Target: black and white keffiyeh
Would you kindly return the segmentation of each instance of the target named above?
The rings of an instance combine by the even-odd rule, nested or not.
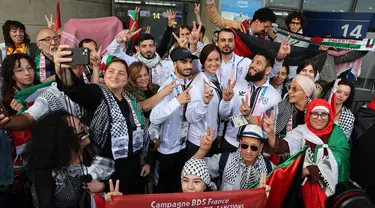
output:
[[[269,113],[273,110],[274,110],[275,120],[275,134],[278,134],[287,126],[288,122],[293,114],[294,109],[295,111],[295,106],[289,102],[289,98],[288,97],[284,97],[286,98],[280,102],[272,108],[269,110],[267,110],[267,113]]]
[[[346,136],[349,141],[352,131],[354,127],[354,123],[355,119],[354,114],[351,112],[352,111],[344,106],[342,106],[340,118],[338,122],[338,124],[339,128],[343,131]],[[352,143],[351,142],[351,141],[348,142]]]
[[[184,166],[181,173],[181,181],[185,175],[196,175],[200,177],[204,182],[212,191],[216,191],[217,190],[217,186],[211,181],[211,177],[207,168],[206,163],[203,159],[197,159],[193,157],[187,161]]]
[[[241,176],[241,187],[240,185],[241,190],[246,189],[247,189],[253,184],[259,180],[262,173],[267,173],[267,169],[265,161],[262,155],[260,153],[255,163],[251,166],[247,166],[244,162],[240,152],[240,148],[236,152],[232,153],[231,152],[232,158],[229,162],[228,167],[226,171],[226,173],[224,177],[224,181],[230,183],[230,184],[234,184],[239,173],[240,167],[242,167],[244,171],[243,172]]]

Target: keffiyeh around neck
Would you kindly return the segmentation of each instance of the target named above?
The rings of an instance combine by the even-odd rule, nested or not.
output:
[[[181,173],[181,181],[185,175],[196,175],[200,177],[204,182],[212,191],[216,191],[217,189],[216,184],[211,181],[211,177],[207,168],[205,161],[202,159],[197,159],[193,157],[187,161],[184,166]]]
[[[156,52],[153,58],[151,59],[147,59],[143,57],[140,53],[139,53],[135,55],[135,58],[139,60],[140,62],[144,63],[147,67],[151,69],[152,68],[160,66],[161,69],[161,59],[160,57]]]

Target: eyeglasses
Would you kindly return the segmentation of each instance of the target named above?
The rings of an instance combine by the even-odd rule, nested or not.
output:
[[[253,145],[250,146],[251,145],[245,144],[241,144],[241,148],[245,150],[249,148],[249,145],[250,147],[250,149],[255,152],[256,150],[257,152],[259,148],[257,146]]]
[[[295,22],[293,21],[288,24],[297,25],[301,25],[301,22]]]
[[[311,117],[316,119],[316,117],[317,119],[320,115],[321,119],[327,119],[329,115],[329,113],[324,112],[320,113],[316,112],[312,112],[310,113]]]
[[[55,36],[53,37],[47,37],[39,40],[38,43],[40,41],[47,42],[51,42],[53,39],[55,42],[60,40],[60,36]]]

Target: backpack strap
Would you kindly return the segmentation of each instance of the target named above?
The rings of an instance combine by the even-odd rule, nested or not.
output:
[[[222,178],[225,167],[226,164],[229,156],[230,152],[225,152],[221,154],[219,162],[219,169],[220,179]]]

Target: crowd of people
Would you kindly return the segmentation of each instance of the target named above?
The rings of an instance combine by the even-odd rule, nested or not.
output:
[[[37,32],[35,43],[31,41],[24,25],[20,21],[8,20],[3,25],[4,43],[0,44],[1,75],[0,154],[0,207],[34,207],[44,208],[59,207],[94,207],[99,197],[111,203],[111,196],[131,194],[194,192],[249,189],[254,186],[264,188],[267,195],[273,187],[266,184],[266,177],[292,156],[303,151],[303,159],[295,176],[297,183],[291,187],[282,187],[296,196],[290,203],[295,207],[324,207],[326,199],[335,196],[336,186],[351,179],[363,188],[371,200],[375,201],[375,184],[371,174],[371,136],[375,122],[375,101],[363,107],[355,116],[351,110],[355,90],[353,84],[347,78],[348,71],[343,71],[331,78],[325,77],[327,70],[336,70],[336,64],[354,61],[366,55],[365,51],[349,51],[340,56],[331,56],[329,51],[342,51],[336,48],[322,46],[317,49],[308,49],[309,45],[278,33],[272,28],[277,18],[271,8],[258,9],[252,18],[242,22],[224,19],[218,15],[215,0],[208,0],[205,7],[210,22],[219,28],[208,40],[200,15],[200,6],[196,5],[197,22],[187,25],[175,25],[176,13],[168,10],[168,24],[159,46],[150,31],[125,29],[116,36],[103,55],[101,47],[90,37],[81,40],[77,47],[90,48],[90,61],[88,65],[72,65],[70,45],[59,44],[61,37],[51,23]],[[252,49],[249,45],[238,44],[240,34],[277,43],[276,54],[265,50],[254,52],[249,58],[235,52]],[[329,56],[330,64],[320,62],[314,56],[296,63],[286,61],[295,48],[303,48]],[[301,12],[291,12],[285,20],[289,32],[302,35],[305,18]],[[45,87],[33,103],[23,103],[18,96],[20,92],[41,90],[37,86]],[[135,54],[127,54],[127,44],[135,35],[139,35],[135,42]]]

